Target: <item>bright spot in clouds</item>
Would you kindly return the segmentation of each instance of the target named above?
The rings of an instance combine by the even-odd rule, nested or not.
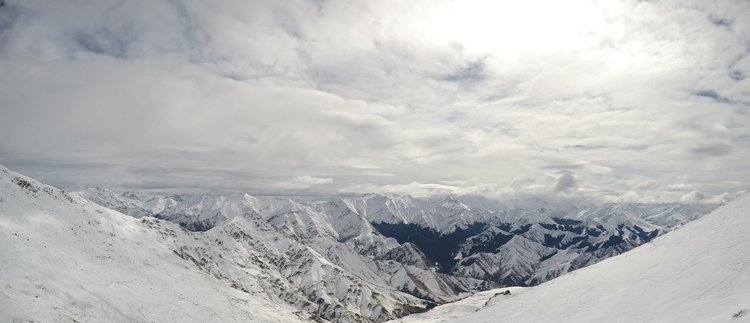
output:
[[[590,45],[591,38],[604,28],[604,8],[589,1],[492,1],[470,0],[447,2],[442,4],[435,17],[431,34],[438,41],[453,41],[475,50],[484,51],[513,51],[505,54],[518,54],[534,50],[546,51],[578,48]]]

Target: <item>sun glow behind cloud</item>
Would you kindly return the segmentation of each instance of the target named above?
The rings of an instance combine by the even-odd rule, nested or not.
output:
[[[493,1],[472,0],[444,3],[438,9],[431,27],[431,34],[439,41],[455,42],[477,51],[496,52],[507,55],[526,55],[530,52],[585,49],[596,43],[598,34],[605,26],[605,11],[600,4],[589,1],[541,1],[537,0],[525,1]]]

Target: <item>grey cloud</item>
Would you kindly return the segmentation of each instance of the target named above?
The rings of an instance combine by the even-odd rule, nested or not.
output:
[[[731,101],[725,97],[722,96],[715,91],[713,90],[700,90],[702,91],[697,91],[693,93],[693,94],[697,96],[709,98],[719,102],[727,103]]]
[[[712,16],[709,16],[709,21],[710,19],[711,23],[719,27],[730,28],[733,26],[733,22],[724,18]]]
[[[520,189],[535,182],[533,178],[524,177],[526,178],[514,178],[510,185],[510,187],[516,189]]]
[[[565,172],[561,174],[552,190],[555,194],[568,192],[575,188],[577,184],[577,180],[573,174],[569,172]]]
[[[450,194],[457,193],[457,187],[448,185],[433,183],[424,183],[412,182],[407,184],[391,184],[379,186],[368,184],[356,184],[344,187],[340,189],[340,192],[345,193],[368,192],[378,192],[402,194],[406,194],[417,197],[423,197],[431,195],[446,194]]]
[[[705,199],[706,198],[705,194],[699,191],[691,191],[681,197],[680,201],[689,203],[693,203],[698,202]]]
[[[745,75],[742,71],[738,70],[731,70],[729,73],[729,77],[733,80],[737,81],[741,81],[745,79],[746,76]]]
[[[441,79],[446,81],[455,82],[464,85],[471,85],[486,78],[487,76],[486,65],[484,59],[475,61],[469,62],[468,61],[465,67],[462,67],[456,71],[441,78]]]
[[[591,145],[581,144],[578,144],[574,145],[568,145],[564,146],[564,148],[582,150],[590,150],[603,149],[607,148],[607,146],[601,145]]]
[[[577,169],[581,169],[585,166],[581,164],[547,164],[540,167],[543,169],[564,170]]]
[[[723,156],[728,155],[732,153],[734,149],[732,145],[727,143],[720,142],[714,143],[706,144],[688,149],[690,153],[696,156],[715,157]]]
[[[275,186],[276,187],[283,190],[299,190],[308,189],[312,187],[333,183],[333,179],[329,178],[324,178],[311,176],[307,175],[298,176],[288,180],[277,183]]]
[[[684,141],[687,152],[692,156],[705,157],[719,157],[729,155],[733,153],[735,149],[731,142],[730,128],[721,124],[708,122],[694,118],[682,120],[676,124],[682,129],[677,132],[677,136]]]
[[[664,188],[686,173],[698,183],[730,183],[733,189],[750,183],[750,148],[739,139],[750,136],[750,119],[741,102],[748,102],[747,24],[739,24],[750,12],[746,2],[633,2],[562,5],[552,0],[545,5],[568,14],[551,15],[544,23],[524,19],[523,14],[544,14],[522,2],[407,1],[403,2],[302,1],[296,2],[222,0],[210,3],[182,0],[135,2],[112,0],[74,0],[67,2],[26,0],[9,2],[0,15],[0,162],[56,184],[79,182],[147,188],[192,188],[309,193],[372,190],[430,192],[478,192],[496,194],[525,190],[550,193],[543,180],[560,170],[576,171],[568,176],[586,185],[576,192],[597,198],[619,196],[636,189],[630,198],[681,198],[647,192]],[[712,196],[725,192],[727,185],[696,184],[696,189]],[[321,185],[293,184],[293,178],[331,179]],[[562,174],[554,191],[563,192],[572,188]],[[628,181],[643,176],[642,185]]]

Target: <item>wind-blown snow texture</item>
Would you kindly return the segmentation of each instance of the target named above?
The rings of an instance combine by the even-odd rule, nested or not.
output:
[[[698,220],[625,254],[610,258],[592,266],[571,273],[536,287],[529,288],[517,296],[493,298],[484,308],[460,318],[445,322],[702,322],[727,322],[750,321],[750,250],[748,240],[750,229],[750,195],[747,194]],[[426,319],[421,321],[415,317],[404,322],[431,322]]]
[[[511,285],[533,285],[631,249],[704,213],[708,206],[665,204],[657,205],[623,204],[584,207],[524,201],[524,207],[497,205],[493,209],[484,209],[450,196],[442,199],[415,199],[408,196],[372,194],[353,197],[319,199],[303,198],[255,197],[244,194],[224,196],[186,194],[116,193],[106,188],[91,188],[68,194],[0,167],[0,225],[1,229],[0,277],[4,283],[0,288],[0,319],[107,321],[202,321],[209,317],[223,321],[286,321],[315,319],[336,322],[378,322],[392,319],[458,299],[478,290]],[[94,204],[88,200],[130,215],[125,215]]]

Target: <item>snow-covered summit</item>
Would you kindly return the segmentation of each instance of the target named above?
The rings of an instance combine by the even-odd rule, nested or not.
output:
[[[469,210],[471,209],[454,196],[448,196],[438,201],[438,205],[441,207],[448,209],[459,210]]]

